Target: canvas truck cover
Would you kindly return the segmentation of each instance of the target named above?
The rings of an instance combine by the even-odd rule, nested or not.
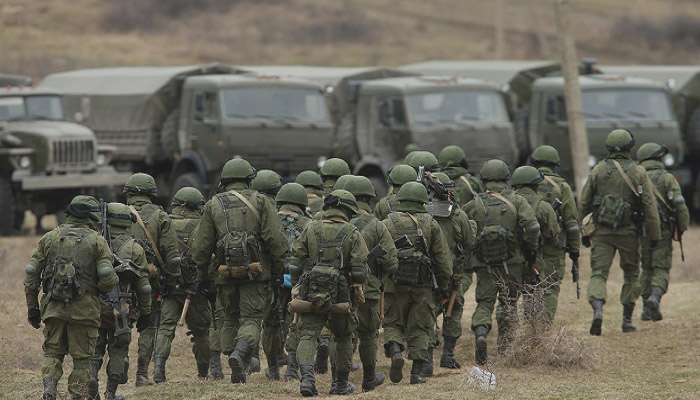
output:
[[[28,86],[33,84],[33,79],[27,76],[4,74],[0,74],[0,87],[13,86],[19,86],[21,85]]]

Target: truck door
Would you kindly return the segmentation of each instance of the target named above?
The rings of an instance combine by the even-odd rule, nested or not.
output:
[[[411,138],[407,128],[405,105],[403,99],[398,96],[376,96],[374,100],[373,118],[371,124],[373,131],[373,153],[383,159],[389,166],[403,156],[403,152],[406,145],[411,142]]]
[[[208,169],[211,170],[213,166],[222,165],[231,157],[222,150],[224,145],[221,135],[221,126],[220,105],[217,92],[212,89],[196,89],[192,92],[194,101],[191,102],[190,117],[191,137],[193,150],[201,155]]]

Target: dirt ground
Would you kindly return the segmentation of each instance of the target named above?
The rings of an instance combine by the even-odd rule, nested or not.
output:
[[[696,246],[700,238],[700,228],[693,228],[685,237],[686,262],[682,264],[676,243],[671,289],[662,301],[664,320],[657,323],[639,321],[640,303],[635,313],[636,333],[621,334],[621,306],[618,301],[621,282],[621,270],[615,265],[611,271],[602,337],[588,336],[591,312],[585,297],[585,288],[589,278],[588,252],[584,251],[581,263],[582,298],[578,301],[568,271],[563,284],[555,331],[564,328],[569,338],[580,342],[590,361],[581,366],[563,368],[544,365],[514,365],[491,351],[490,370],[497,376],[497,387],[489,392],[478,389],[468,384],[468,374],[473,364],[473,336],[468,329],[458,343],[457,353],[464,366],[459,372],[435,367],[436,376],[425,385],[413,386],[406,382],[396,385],[387,383],[371,393],[357,395],[362,398],[411,399],[419,398],[448,399],[465,398],[480,399],[699,399],[700,394],[700,314],[697,307],[700,301],[698,260],[700,249]],[[25,233],[23,237],[0,238],[0,372],[0,399],[39,399],[41,391],[40,375],[42,332],[31,328],[26,321],[26,308],[23,292],[23,271],[40,236]],[[260,373],[250,377],[247,385],[232,385],[226,380],[218,383],[196,380],[196,368],[184,330],[177,333],[172,356],[167,365],[168,383],[142,389],[134,387],[136,348],[132,346],[132,362],[128,384],[120,386],[119,392],[131,399],[167,398],[172,399],[273,399],[298,397],[298,383],[271,383]],[[468,291],[463,324],[468,327],[474,304],[473,287]],[[320,394],[327,393],[330,383],[330,375],[317,376]],[[378,369],[388,375],[388,361],[380,354]],[[351,374],[351,379],[360,390],[361,371]],[[489,336],[489,349],[495,348],[495,333]],[[66,393],[66,373],[59,386],[61,392]],[[106,378],[103,371],[100,379],[102,392]],[[69,357],[65,364],[66,372],[72,368]]]

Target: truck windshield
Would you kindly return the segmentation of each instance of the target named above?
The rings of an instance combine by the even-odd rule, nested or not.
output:
[[[645,89],[602,89],[598,90],[591,89],[582,91],[585,119],[592,122],[599,121],[669,121],[673,119],[669,96],[663,90]],[[559,122],[567,120],[563,96],[557,94],[555,110],[549,109],[550,113],[557,113]]]
[[[410,124],[421,125],[426,125],[446,123],[492,122],[506,122],[508,118],[503,100],[498,92],[486,90],[464,90],[460,91],[450,90],[450,91],[426,93],[407,96],[407,105]]]
[[[251,87],[247,88],[239,88],[221,89],[222,112],[224,120],[233,121],[273,121],[321,123],[330,121],[326,101],[320,91],[310,89],[283,87]]]
[[[65,120],[63,106],[60,96],[50,96],[26,96],[6,97],[0,98],[0,121],[34,119]]]

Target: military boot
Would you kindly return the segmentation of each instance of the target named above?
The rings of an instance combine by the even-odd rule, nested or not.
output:
[[[422,363],[423,367],[423,371],[422,375],[426,377],[432,377],[434,372],[433,358],[434,348],[435,347],[430,347],[427,349],[428,355],[428,359],[426,362]]]
[[[349,377],[350,371],[337,371],[337,376],[336,389],[335,394],[342,395],[349,395],[355,392],[355,387],[353,383],[349,381]]]
[[[641,315],[640,319],[643,321],[651,321],[652,319],[648,308],[646,304],[646,302],[649,297],[650,296],[642,296],[643,302],[642,301],[643,306]]]
[[[477,365],[485,365],[487,360],[487,344],[486,337],[488,333],[488,329],[482,325],[480,325],[474,328],[475,340],[475,361]]]
[[[220,360],[220,352],[216,351],[212,351],[210,355],[209,374],[207,378],[211,380],[223,380],[224,376]]]
[[[280,380],[280,370],[277,357],[269,357],[267,360],[268,367],[265,370],[265,376],[271,380],[276,381]]]
[[[197,377],[202,380],[203,380],[207,379],[209,368],[209,364],[207,363],[197,363],[197,369],[198,373]]]
[[[296,352],[291,350],[288,354],[287,368],[285,372],[284,379],[285,381],[300,380],[299,375],[298,366],[296,358]]]
[[[444,368],[453,369],[460,369],[461,365],[458,360],[454,352],[457,340],[458,339],[454,337],[450,337],[446,336],[444,339],[444,346],[442,355],[440,361],[440,367]]]
[[[245,360],[249,357],[252,350],[248,343],[243,339],[239,339],[234,350],[228,358],[229,365],[232,371],[231,380],[232,383],[246,383],[246,375]]]
[[[337,382],[338,380],[337,375],[337,371],[336,367],[331,365],[331,384],[329,392],[329,394],[338,394],[337,391]]]
[[[386,350],[387,354],[391,359],[390,374],[390,378],[391,382],[396,383],[400,383],[403,377],[402,373],[402,369],[404,364],[404,358],[402,357],[400,345],[397,343],[392,341],[387,344]]]
[[[425,370],[425,361],[417,360],[413,360],[413,362],[410,374],[410,384],[422,384],[427,382],[422,372]]]
[[[166,360],[165,356],[159,355],[154,356],[154,365],[153,380],[156,384],[166,382],[165,368]]]
[[[659,321],[663,319],[662,314],[660,310],[660,303],[663,293],[660,289],[654,288],[651,295],[644,301],[645,308],[647,308],[649,312],[649,316],[651,320],[655,321]]]
[[[318,396],[318,392],[316,388],[315,382],[314,371],[314,366],[310,364],[301,364],[300,367],[301,376],[300,385],[300,393],[305,397]]]
[[[279,354],[277,358],[278,358],[278,366],[281,367],[287,365],[288,359],[288,354],[285,353],[283,349]]]
[[[246,361],[246,373],[251,374],[256,373],[261,371],[261,366],[259,354],[260,349],[258,344],[253,349]]]
[[[632,324],[632,317],[635,305],[635,303],[629,303],[627,304],[623,304],[622,332],[628,333],[629,332],[634,332],[638,329]]]
[[[318,347],[315,362],[316,373],[323,374],[328,373],[328,367],[329,345],[329,340],[322,338]]]
[[[140,357],[137,362],[137,370],[135,382],[135,386],[139,387],[142,386],[153,385],[156,383],[149,379],[148,375],[149,359],[142,360]]]
[[[47,376],[43,378],[43,387],[44,387],[43,391],[42,400],[56,400],[56,393],[57,381],[53,377]]]
[[[603,312],[603,302],[599,300],[593,300],[591,304],[593,311],[593,320],[589,332],[591,335],[600,336],[602,332]]]
[[[123,400],[126,398],[122,395],[116,395],[116,391],[118,386],[118,381],[112,378],[108,378],[106,385],[106,390],[104,394],[105,396],[105,400]]]
[[[384,383],[385,377],[383,373],[376,373],[376,365],[363,365],[363,369],[362,392],[368,392],[373,390]]]
[[[88,388],[88,399],[93,400],[100,400],[99,389],[98,375],[100,367],[99,363],[91,362],[90,365],[90,378]]]

